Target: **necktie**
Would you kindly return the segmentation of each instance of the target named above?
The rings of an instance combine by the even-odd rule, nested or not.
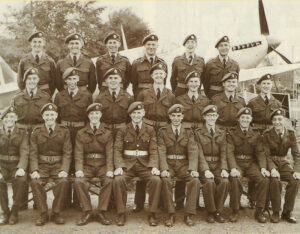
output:
[[[210,129],[210,133],[212,137],[214,136],[214,132],[213,129]]]
[[[229,100],[231,103],[233,101],[233,97],[234,96],[230,95]]]
[[[38,65],[39,61],[39,56],[37,55],[36,54],[35,59],[35,60]]]
[[[114,90],[112,93],[112,97],[114,102],[116,101],[116,92]]]
[[[30,95],[31,99],[32,99],[34,95],[32,90],[31,92],[30,90]]]
[[[8,129],[7,132],[9,139],[11,135],[11,129]]]
[[[139,130],[140,132],[139,125],[136,125],[135,130],[137,135],[139,135]]]
[[[95,125],[93,128],[93,133],[95,134],[97,130],[97,127]]]
[[[191,65],[193,58],[192,56],[189,56],[189,61],[188,61],[190,65]]]
[[[192,102],[195,103],[196,99],[194,95],[192,97]]]
[[[269,101],[268,97],[267,96],[266,94],[265,99],[265,104],[268,105]]]
[[[175,130],[175,134],[176,140],[177,140],[179,136],[179,132],[177,128]]]
[[[111,55],[112,63],[115,63],[115,55],[113,54]]]
[[[247,132],[247,130],[243,130],[244,136],[246,136]]]
[[[157,100],[159,100],[161,95],[161,92],[159,88],[157,88]]]
[[[71,91],[70,94],[71,99],[73,99],[74,93],[75,92]]]
[[[73,56],[73,63],[75,67],[76,65],[76,56]]]
[[[50,126],[49,131],[49,135],[50,137],[53,132],[53,130]]]
[[[283,134],[281,133],[279,133],[279,136],[282,141]]]
[[[225,69],[226,63],[226,59],[223,59],[223,66]]]
[[[154,60],[151,56],[150,61],[151,67],[153,64]]]

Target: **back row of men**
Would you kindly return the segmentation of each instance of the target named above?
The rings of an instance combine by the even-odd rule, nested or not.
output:
[[[224,36],[217,42],[216,47],[219,51],[219,57],[208,62],[204,70],[204,60],[193,53],[198,42],[195,35],[189,35],[184,41],[187,53],[176,58],[173,63],[171,83],[175,95],[165,87],[167,72],[167,65],[155,55],[158,37],[151,34],[143,40],[146,53],[144,57],[136,60],[131,67],[127,59],[117,53],[120,43],[118,34],[111,33],[105,40],[109,53],[99,58],[96,65],[100,94],[92,105],[92,94],[96,86],[93,63],[88,59],[84,59],[80,53],[83,42],[79,34],[71,34],[66,40],[71,52],[66,59],[59,61],[56,68],[52,60],[42,54],[33,54],[35,48],[43,48],[44,44],[43,34],[39,32],[29,37],[33,50],[31,54],[21,60],[18,81],[22,91],[15,96],[11,106],[2,115],[4,126],[0,134],[1,142],[0,164],[1,168],[1,206],[4,211],[3,223],[16,223],[22,196],[29,154],[31,185],[36,205],[41,215],[35,224],[43,225],[48,219],[45,191],[43,185],[53,179],[56,183],[54,189],[53,220],[59,224],[65,222],[60,214],[68,189],[67,174],[75,174],[76,180],[74,186],[84,214],[78,222],[79,226],[85,224],[91,219],[91,207],[86,182],[91,177],[100,177],[104,182],[99,199],[99,221],[104,224],[111,223],[105,215],[112,190],[115,198],[118,214],[117,225],[125,225],[126,181],[135,176],[149,182],[149,225],[158,225],[156,214],[161,191],[169,215],[165,222],[166,226],[172,226],[175,220],[171,178],[176,177],[187,183],[177,189],[176,207],[182,205],[186,194],[185,215],[184,221],[188,226],[193,225],[192,215],[194,215],[199,195],[199,176],[203,185],[204,202],[208,213],[207,222],[225,222],[222,212],[223,204],[229,191],[228,178],[230,174],[231,188],[230,192],[232,213],[229,220],[237,222],[241,196],[239,177],[243,174],[255,182],[256,211],[255,216],[259,222],[267,222],[262,211],[265,205],[269,189],[273,208],[272,222],[279,222],[281,184],[279,178],[289,182],[282,218],[290,222],[297,222],[291,215],[299,185],[299,151],[294,132],[285,128],[283,123],[285,114],[280,103],[270,94],[273,84],[271,75],[267,74],[259,79],[257,83],[261,86],[261,94],[249,102],[247,108],[245,101],[236,91],[238,83],[238,64],[228,57],[230,46],[228,37]],[[14,207],[9,211],[5,181],[16,174],[15,185]],[[144,204],[144,192],[142,188],[136,202],[138,211]],[[291,147],[295,165],[293,170],[286,158],[287,152]],[[136,102],[125,90],[129,82],[132,82]],[[61,90],[54,98],[54,104],[49,103],[55,87]],[[206,96],[199,92],[202,79]],[[30,137],[30,150],[27,142]]]

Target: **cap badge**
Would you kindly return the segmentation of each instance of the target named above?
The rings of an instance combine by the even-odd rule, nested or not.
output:
[[[32,68],[31,73],[35,73],[35,70],[33,69]]]
[[[228,40],[228,39],[225,35],[224,40]]]
[[[39,33],[38,36],[41,37],[42,37],[42,33]]]
[[[267,75],[267,78],[270,78],[270,75]]]
[[[216,108],[214,107],[211,109],[214,111],[216,111]]]
[[[245,113],[248,114],[249,112],[248,108],[247,110],[246,108]]]
[[[179,112],[180,110],[179,106],[178,108],[177,106],[176,111]]]
[[[198,74],[199,73],[195,72],[195,76],[198,76]]]
[[[277,114],[281,114],[281,111],[279,110],[278,109]]]
[[[162,64],[159,64],[159,68],[162,68]]]
[[[75,39],[78,39],[78,35],[75,35]]]
[[[12,107],[10,107],[10,111],[14,111],[14,108]]]
[[[191,39],[194,39],[194,36],[192,34]]]
[[[51,111],[53,107],[51,106],[53,105],[49,105],[49,108]]]
[[[114,33],[113,38],[117,38],[117,37]]]
[[[138,105],[137,108],[140,109],[143,107],[140,105]]]
[[[154,36],[152,36],[151,39],[154,39]]]
[[[115,68],[114,73],[117,74],[117,70]]]
[[[99,105],[96,105],[95,109],[98,110],[99,110]]]

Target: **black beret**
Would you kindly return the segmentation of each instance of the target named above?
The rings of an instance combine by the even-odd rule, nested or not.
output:
[[[194,34],[190,34],[192,35],[189,35],[185,38],[183,42],[183,47],[188,40],[193,40],[197,42],[197,38]]]
[[[35,32],[31,34],[28,38],[28,40],[30,43],[32,39],[35,38],[44,38],[44,37],[43,33],[39,31],[40,32]]]
[[[34,74],[36,74],[38,77],[39,73],[38,70],[35,68],[31,68],[33,67],[29,68],[25,71],[23,78],[23,82],[25,82],[28,76]]]
[[[80,71],[76,68],[74,67],[70,67],[68,68],[64,71],[62,78],[64,79],[62,80],[64,80],[70,76],[71,75],[78,75],[79,77],[79,72],[77,71]]]
[[[150,74],[154,73],[153,72],[153,71],[158,70],[164,70],[167,74],[167,68],[166,64],[158,62],[159,63],[154,64],[151,68],[150,70]]]
[[[97,103],[93,103],[91,104],[87,107],[86,112],[88,114],[92,111],[101,111],[102,113],[102,108],[103,110],[102,105],[103,104]]]
[[[209,105],[205,107],[202,112],[201,115],[204,115],[208,113],[217,113],[218,109],[217,106],[213,105]]]
[[[244,107],[240,109],[236,115],[236,118],[238,118],[243,114],[247,114],[252,116],[252,112],[251,108],[248,107]]]
[[[196,71],[193,71],[189,73],[188,74],[185,79],[185,83],[189,83],[187,82],[192,78],[199,78],[200,80],[200,73]]]
[[[114,75],[119,75],[122,79],[122,74],[120,70],[116,68],[112,68],[108,70],[104,75],[104,80],[109,76],[113,74]]]
[[[143,46],[147,41],[158,41],[158,36],[154,34],[150,34],[145,37],[144,38],[142,42]]]
[[[134,111],[136,110],[140,110],[144,109],[144,106],[142,102],[136,101],[137,102],[133,102],[129,107],[128,110],[128,114],[130,114]]]
[[[175,104],[173,105],[168,109],[168,113],[169,115],[173,113],[182,113],[184,112],[184,108],[183,105],[179,104]]]
[[[272,120],[274,116],[278,115],[285,116],[285,110],[283,108],[279,108],[277,109],[276,109],[272,112],[270,117],[271,119]]]
[[[65,39],[65,44],[67,44],[70,42],[68,41],[75,40],[82,40],[83,42],[83,40],[82,36],[78,33],[72,33],[74,34],[69,34]]]
[[[117,33],[113,32],[111,32],[105,37],[104,42],[104,44],[106,44],[108,40],[112,39],[115,40],[120,41],[120,37]]]
[[[9,113],[15,113],[17,115],[15,108],[12,106],[8,106],[10,107],[7,107],[3,110],[1,114],[0,119],[2,119]]]
[[[272,80],[272,75],[270,74],[266,74],[262,76],[256,83],[259,84],[264,80]]]
[[[215,46],[216,49],[220,43],[223,42],[230,42],[228,36],[223,36],[222,38],[218,40]]]
[[[222,83],[226,81],[226,80],[233,79],[238,79],[239,76],[238,73],[234,72],[230,72],[226,74],[223,76],[223,77],[221,81]]]
[[[57,112],[57,106],[55,104],[51,103],[48,103],[44,105],[41,109],[41,114],[42,114],[46,111],[53,111]]]

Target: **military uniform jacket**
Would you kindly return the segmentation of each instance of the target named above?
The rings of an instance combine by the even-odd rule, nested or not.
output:
[[[262,138],[260,134],[256,131],[255,131],[251,128],[250,127],[245,136],[241,129],[239,125],[234,129],[230,131],[229,130],[229,134],[227,138],[229,150],[228,151],[228,163],[229,169],[236,168],[238,167],[237,161],[234,156],[246,155],[247,156],[252,156],[252,160],[247,160],[247,162],[257,162],[260,168],[267,168],[267,162],[262,143]],[[233,150],[229,149],[233,147]]]
[[[199,170],[202,171],[209,170],[209,167],[207,161],[205,160],[205,156],[215,156],[220,158],[221,159],[217,162],[220,164],[220,168],[223,169],[227,170],[228,169],[227,160],[227,148],[226,133],[218,127],[216,125],[214,136],[211,136],[211,135],[208,131],[205,125],[201,128],[196,129],[195,134],[195,139],[198,144],[199,152]]]
[[[95,102],[97,103],[101,103],[103,108],[101,122],[103,122],[107,124],[118,124],[126,122],[128,122],[128,115],[127,110],[130,105],[133,101],[133,97],[127,93],[127,92],[122,89],[120,89],[118,96],[114,102],[113,98],[108,89],[106,89],[106,90],[102,92],[96,97]]]
[[[107,171],[114,171],[113,164],[113,142],[112,133],[101,124],[99,130],[98,128],[94,135],[92,128],[91,130],[90,124],[87,124],[83,129],[79,130],[76,136],[75,151],[75,165],[76,171],[83,170],[83,166],[86,165],[97,167],[106,166]],[[104,158],[99,158],[91,159],[87,158],[87,154],[101,154],[105,156]]]
[[[173,92],[174,92],[177,86],[178,82],[183,83],[185,83],[185,79],[189,72],[196,71],[200,74],[201,77],[204,72],[205,67],[205,63],[202,57],[195,55],[192,61],[192,64],[189,63],[187,58],[185,54],[183,54],[183,55],[175,57],[172,64],[172,72],[170,81]]]
[[[198,171],[198,150],[197,145],[194,139],[194,135],[192,131],[181,126],[180,132],[177,141],[171,125],[170,123],[168,126],[164,127],[159,130],[158,139],[158,150],[160,165],[160,170],[163,171],[169,169],[167,157],[169,155],[183,155],[187,158],[179,161],[178,159],[178,163],[182,163],[182,165],[188,165],[188,170],[193,171]]]
[[[123,56],[118,53],[113,64],[111,57],[108,52],[104,55],[99,57],[96,62],[96,70],[97,76],[98,88],[102,88],[102,83],[106,81],[104,79],[104,75],[109,69],[113,68],[117,68],[121,71],[123,80],[123,86],[124,90],[126,90],[128,86],[130,81],[131,65],[127,57]]]
[[[240,69],[238,63],[234,60],[229,57],[227,63],[226,61],[225,69],[222,62],[220,60],[218,55],[217,57],[210,60],[206,63],[205,71],[203,79],[203,82],[205,93],[207,93],[207,91],[210,87],[212,85],[218,86],[222,87],[222,81],[221,81],[224,75],[230,72],[235,72],[239,73]]]
[[[250,100],[248,104],[248,107],[252,109],[253,123],[264,124],[272,124],[270,117],[272,112],[276,109],[281,108],[281,103],[271,95],[268,105],[267,106],[260,94],[258,96]]]
[[[184,106],[184,117],[183,121],[197,123],[203,122],[203,118],[201,114],[204,108],[212,102],[205,96],[200,94],[199,93],[197,100],[193,103],[187,93],[186,94],[176,97],[176,103],[178,103]]]
[[[87,107],[92,103],[92,94],[89,92],[85,90],[78,90],[77,94],[71,98],[69,94],[68,90],[64,90],[60,92],[55,96],[54,104],[55,103],[56,104],[58,108],[58,112],[61,120],[70,121],[85,121],[87,120],[86,111]]]
[[[273,126],[271,129],[265,131],[263,136],[264,138],[263,142],[264,148],[266,154],[269,170],[272,170],[273,168],[277,168],[271,157],[272,156],[274,156],[285,157],[290,149],[291,149],[291,153],[293,157],[294,163],[294,171],[300,173],[300,152],[295,133],[293,130],[290,130],[284,129],[284,133],[281,140],[280,135],[278,135],[275,130]]]
[[[159,168],[158,154],[157,149],[157,141],[155,132],[153,128],[143,123],[138,136],[131,121],[127,126],[121,129],[117,133],[116,138],[114,146],[114,162],[115,168],[125,168],[128,170],[132,168],[135,164],[138,161],[147,168]],[[148,151],[148,156],[140,156],[139,157],[133,156],[126,156],[124,153],[125,150],[135,150]]]
[[[148,89],[145,89],[141,92],[139,93],[137,97],[137,101],[140,101],[144,103],[145,113],[146,111],[145,118],[146,118],[150,120],[157,121],[167,122],[169,120],[168,115],[168,110],[175,102],[175,97],[173,93],[169,89],[165,88],[163,90],[161,93],[159,100],[158,100],[153,87]]]
[[[133,61],[131,73],[131,82],[133,86],[133,91],[135,94],[138,88],[138,84],[142,83],[146,83],[150,84],[153,83],[153,79],[151,78],[150,73],[151,66],[159,62],[163,63],[167,66],[166,62],[162,59],[156,56],[155,57],[153,64],[151,65],[146,56],[145,54],[144,56],[137,59]]]
[[[4,129],[2,127],[0,130],[0,155],[11,156],[16,156],[20,158],[17,162],[16,160],[17,166],[15,167],[20,168],[26,170],[28,165],[29,151],[29,142],[27,133],[24,129],[18,128],[16,125],[13,130],[10,137],[7,136]],[[11,163],[15,161],[4,161],[0,160],[0,164],[7,163],[5,162]],[[1,169],[0,167],[0,171],[1,173]]]
[[[17,77],[19,89],[21,90],[25,89],[25,84],[23,81],[24,74],[26,70],[33,67],[37,69],[38,69],[40,81],[39,79],[39,85],[41,85],[48,84],[49,86],[50,93],[53,94],[55,90],[56,65],[53,59],[48,55],[44,53],[43,54],[41,58],[39,59],[39,63],[36,63],[36,61],[32,54],[33,53],[27,53],[20,61],[18,67],[18,79]]]
[[[212,103],[218,107],[218,111],[219,115],[217,122],[219,124],[223,126],[234,126],[236,123],[236,115],[240,109],[246,106],[245,100],[244,99],[240,94],[236,93],[233,98],[231,103],[230,101],[227,97],[224,91],[221,93],[217,94],[212,97]]]
[[[72,146],[70,138],[70,134],[68,129],[57,124],[50,137],[48,131],[44,125],[36,127],[33,131],[31,136],[30,143],[30,166],[31,172],[38,171],[40,164],[39,159],[41,155],[46,156],[61,156],[61,161],[59,162],[60,166],[60,170],[68,173],[72,155]]]
[[[50,102],[50,97],[48,93],[37,88],[37,92],[35,96],[31,99],[30,95],[28,94],[26,89],[23,90],[18,93],[17,93],[13,99],[12,104],[15,108],[18,116],[18,122],[22,124],[36,124],[43,123],[43,120],[40,111],[42,107],[46,104]]]
[[[64,81],[62,78],[62,76],[65,70],[70,67],[76,67],[79,71],[80,75],[79,73],[80,78],[78,83],[76,84],[79,86],[87,86],[87,89],[92,93],[95,91],[97,82],[96,81],[95,67],[91,59],[81,54],[79,58],[76,62],[76,66],[74,66],[74,63],[72,59],[69,54],[65,57],[65,58],[58,61],[57,66],[57,72],[56,81],[58,90],[61,91],[64,89]]]

